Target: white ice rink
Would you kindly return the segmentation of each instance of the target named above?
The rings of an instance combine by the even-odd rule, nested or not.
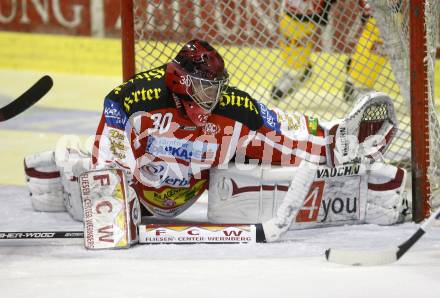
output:
[[[413,222],[401,225],[382,227],[371,225],[339,227],[290,232],[286,237],[290,240],[281,243],[250,245],[173,245],[137,246],[127,250],[111,251],[86,251],[81,240],[0,240],[0,298],[21,297],[27,298],[80,297],[130,298],[139,297],[208,298],[212,297],[267,298],[292,297],[377,298],[440,297],[440,226],[433,227],[401,260],[391,265],[376,267],[350,267],[328,263],[325,259],[324,252],[328,247],[349,248],[388,248],[403,243],[419,226]],[[63,109],[65,103],[80,105],[75,99],[85,96],[77,93],[83,89],[108,89],[114,82],[103,83],[88,76],[86,81],[54,77],[57,84],[45,100],[22,115],[0,125],[0,147],[2,154],[0,171],[0,231],[81,230],[82,224],[74,221],[65,213],[39,213],[33,211],[25,187],[12,185],[23,181],[22,158],[27,154],[55,147],[56,139],[64,134],[90,135],[94,133],[100,114],[93,106],[86,110]],[[203,219],[206,215],[206,200],[201,200],[183,214],[180,218]],[[24,73],[0,72],[5,87],[11,86],[22,79]],[[99,99],[106,93],[99,90],[98,94],[80,103],[101,106]],[[0,94],[1,106],[9,102],[18,91],[13,90],[8,97],[1,98]],[[29,75],[29,82],[33,82],[35,75]],[[86,87],[90,83],[97,87]]]
[[[324,259],[324,250],[330,247],[349,248],[387,248],[401,243],[417,229],[417,224],[407,223],[402,225],[383,227],[372,225],[337,227],[289,232],[286,236],[289,240],[281,243],[250,245],[140,245],[127,250],[99,251],[86,251],[80,239],[64,240],[0,240],[0,297],[24,297],[28,298],[45,297],[141,297],[253,297],[335,297],[339,298],[366,297],[440,297],[440,226],[435,226],[405,255],[396,264],[373,267],[351,267],[329,263]],[[1,186],[0,191],[0,227],[5,231],[76,230],[82,229],[81,223],[73,222],[67,213],[39,213],[33,211],[25,187]],[[205,215],[206,201],[203,199],[180,217],[202,219]]]

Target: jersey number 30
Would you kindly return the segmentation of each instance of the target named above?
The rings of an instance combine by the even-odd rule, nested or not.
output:
[[[173,115],[172,113],[167,113],[163,114],[162,113],[158,113],[151,115],[151,118],[153,122],[153,127],[149,129],[149,133],[155,132],[164,133],[169,130],[172,121]]]

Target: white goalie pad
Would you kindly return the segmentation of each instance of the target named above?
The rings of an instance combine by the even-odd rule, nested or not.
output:
[[[83,221],[83,207],[80,193],[79,176],[86,171],[91,170],[91,159],[90,155],[76,148],[66,148],[57,148],[55,151],[55,161],[61,176],[61,180],[63,187],[63,197],[65,208],[72,218],[78,221]]]
[[[368,182],[368,190],[366,214],[366,223],[369,223],[383,225],[388,225],[402,222],[410,218],[411,210],[411,202],[408,201],[405,189],[405,185],[407,178],[407,174],[406,169],[380,163],[373,163],[370,167]]]
[[[386,151],[391,143],[398,129],[398,124],[392,100],[388,95],[380,92],[369,92],[361,97],[358,102],[348,116],[344,119],[325,125],[327,137],[335,139],[329,145],[327,152],[328,166],[341,165],[358,159],[372,161],[378,161],[382,160],[382,156]]]
[[[24,170],[27,184],[33,208],[38,211],[50,212],[55,211],[66,211],[76,220],[83,221],[83,209],[78,180],[78,176],[82,173],[90,169],[91,160],[90,156],[76,148],[71,148],[63,147],[53,151],[48,151],[31,154],[26,156],[24,160]]]
[[[365,223],[386,224],[393,224],[402,219],[400,215],[405,205],[404,189],[406,174],[405,170],[389,165],[375,163],[373,167],[361,164],[349,164],[333,168],[325,167],[317,167],[315,177],[306,196],[289,229],[295,229]],[[240,169],[231,164],[229,169],[211,169],[208,206],[208,219],[214,223],[262,223],[274,218],[288,190],[296,171],[296,167],[273,167],[269,169],[265,169],[259,166],[248,170]]]
[[[80,186],[84,209],[84,235],[85,247],[89,249],[127,248],[138,242],[138,235],[137,226],[140,222],[141,216],[139,203],[133,189],[128,186],[125,172],[119,169],[105,169],[107,170],[90,171],[83,174],[79,177]]]
[[[66,211],[65,205],[63,199],[63,187],[60,172],[56,165],[54,153],[53,151],[46,151],[28,155],[24,159],[24,171],[27,185],[32,205],[35,211],[53,212]]]

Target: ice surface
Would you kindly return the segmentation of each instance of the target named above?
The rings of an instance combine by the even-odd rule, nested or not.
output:
[[[413,222],[401,225],[382,227],[372,225],[350,226],[294,231],[286,234],[287,241],[280,243],[245,245],[140,245],[127,250],[97,251],[88,251],[83,248],[81,239],[61,240],[0,240],[0,297],[206,297],[369,297],[439,297],[440,283],[440,226],[435,226],[400,260],[395,264],[377,267],[350,267],[328,263],[324,257],[324,250],[330,247],[347,248],[388,248],[401,243],[418,228]],[[74,221],[65,213],[43,213],[33,211],[25,187],[2,185],[0,189],[0,226],[2,231],[81,230],[82,224]],[[206,198],[203,198],[179,218],[203,220],[206,216]]]

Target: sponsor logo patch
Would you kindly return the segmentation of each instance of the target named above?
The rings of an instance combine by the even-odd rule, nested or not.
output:
[[[318,169],[316,175],[317,173],[317,178],[322,179],[333,177],[348,176],[358,175],[360,170],[360,164],[354,164],[352,165],[344,166],[333,168],[328,168]]]
[[[236,107],[240,107],[250,111],[256,114],[257,115],[259,115],[259,112],[256,106],[252,100],[247,96],[242,97],[234,94],[236,93],[232,92],[230,93],[222,93],[222,95],[219,103],[220,107],[231,106]]]
[[[108,132],[110,144],[110,150],[113,155],[120,159],[124,159],[126,156],[126,150],[124,142],[124,136],[123,132],[119,131],[119,130],[111,128],[109,128],[109,134]]]
[[[301,208],[299,210],[296,217],[296,223],[321,223],[340,222],[358,220],[360,217],[360,207],[359,190],[358,188],[354,189],[354,185],[360,185],[359,177],[351,177],[349,178],[338,178],[341,179],[349,180],[347,184],[335,181],[326,183],[324,180],[313,182]]]
[[[143,190],[143,198],[148,205],[162,209],[168,210],[165,213],[177,211],[174,209],[184,205],[189,201],[200,194],[205,188],[207,180],[203,179],[204,180],[197,181],[192,187],[186,188],[168,188],[162,191],[157,191]]]
[[[214,160],[216,152],[218,148],[217,144],[210,143],[197,141],[194,142],[172,138],[149,136],[147,144],[147,152],[157,157],[161,157],[170,156],[187,161],[194,160]]]
[[[190,183],[190,178],[181,177],[183,178],[175,177],[168,175],[167,176],[161,175],[160,178],[162,184],[174,187],[179,187],[181,188],[188,187]]]
[[[106,99],[104,103],[104,114],[106,121],[107,125],[121,129],[124,129],[127,121],[127,118],[121,107],[116,103],[108,99]]]
[[[261,114],[262,117],[265,125],[274,130],[279,131],[280,125],[277,118],[278,118],[275,112],[267,108],[264,104],[260,103],[259,102],[259,106]]]
[[[159,174],[165,170],[165,166],[161,164],[150,164],[143,166],[143,169],[150,173],[156,175],[154,174]]]

